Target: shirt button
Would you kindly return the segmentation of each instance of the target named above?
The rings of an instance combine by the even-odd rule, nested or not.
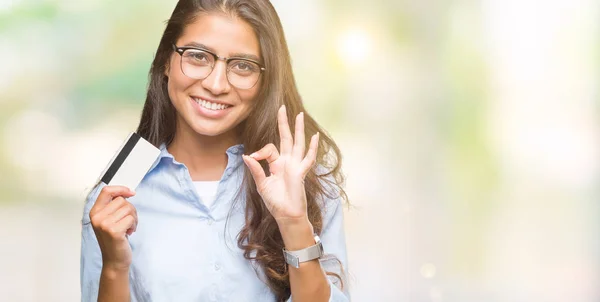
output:
[[[208,225],[212,225],[214,221],[215,220],[209,219],[208,218],[208,223],[207,221]]]
[[[214,266],[215,271],[219,271],[221,268],[219,264],[217,263],[215,263]]]

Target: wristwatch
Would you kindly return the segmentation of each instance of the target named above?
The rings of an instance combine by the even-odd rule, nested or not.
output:
[[[321,241],[318,235],[315,234],[314,237],[316,244],[307,248],[295,251],[289,251],[284,248],[283,250],[285,261],[296,268],[299,268],[300,263],[309,261],[320,258],[324,255],[324,252]]]

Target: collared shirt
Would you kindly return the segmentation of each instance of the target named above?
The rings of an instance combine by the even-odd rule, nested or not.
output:
[[[275,297],[266,284],[264,271],[257,265],[243,257],[243,252],[237,245],[237,236],[244,224],[245,192],[241,191],[235,203],[236,194],[242,185],[244,166],[242,158],[243,145],[236,145],[227,149],[228,163],[219,183],[214,202],[208,208],[200,198],[185,165],[176,161],[163,143],[159,157],[136,189],[136,195],[128,199],[136,208],[138,215],[137,231],[128,237],[133,256],[129,276],[132,301],[274,301]],[[104,184],[102,183],[91,191],[85,203],[82,223],[81,260],[80,274],[82,301],[97,301],[98,290],[102,264],[101,252],[90,222],[89,213]],[[320,200],[323,216],[323,228],[320,236],[325,253],[336,257],[340,262],[329,260],[319,260],[324,270],[345,276],[347,262],[341,198]],[[339,287],[340,283],[337,278],[328,276],[331,290],[330,301],[349,301],[348,284],[344,281],[343,292]]]

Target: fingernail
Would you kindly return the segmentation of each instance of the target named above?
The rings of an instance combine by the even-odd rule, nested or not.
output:
[[[258,155],[256,153],[252,153],[250,156],[250,157],[254,158]]]

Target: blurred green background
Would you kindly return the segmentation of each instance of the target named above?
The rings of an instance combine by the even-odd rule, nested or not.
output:
[[[282,20],[292,56],[296,80],[309,112],[331,133],[343,150],[347,189],[353,206],[345,215],[352,293],[354,301],[600,301],[599,225],[600,117],[600,4],[592,0],[387,1],[272,0]],[[55,0],[0,0],[0,267],[0,293],[2,301],[79,301],[79,264],[80,222],[85,195],[129,131],[136,127],[143,104],[149,66],[175,1]]]

